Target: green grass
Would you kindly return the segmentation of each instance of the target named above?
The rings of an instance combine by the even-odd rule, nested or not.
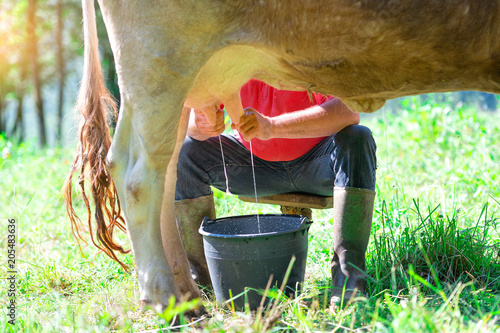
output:
[[[479,112],[472,108],[458,105],[452,110],[447,103],[436,101],[432,95],[426,101],[419,97],[403,99],[397,113],[385,110],[363,118],[362,123],[372,128],[378,147],[377,193],[371,239],[367,257],[370,298],[349,305],[342,309],[329,307],[328,296],[332,219],[332,210],[314,211],[309,244],[308,262],[303,296],[299,299],[281,300],[261,317],[247,312],[237,312],[228,307],[217,305],[211,290],[205,290],[208,316],[196,324],[185,327],[185,331],[225,332],[283,331],[454,332],[500,332],[500,178],[500,114]],[[139,310],[137,281],[134,274],[125,273],[117,264],[95,250],[93,246],[82,244],[82,257],[65,215],[60,189],[74,154],[71,148],[37,150],[33,143],[13,144],[0,137],[0,149],[3,153],[0,163],[0,250],[2,261],[2,277],[6,274],[7,218],[16,218],[18,222],[18,267],[17,324],[13,328],[5,315],[7,280],[0,280],[0,331],[47,332],[97,332],[113,330],[135,332],[168,328],[172,315],[184,310],[171,308],[162,315]],[[218,191],[216,197],[218,216],[254,213],[278,213],[279,207],[245,204]],[[123,259],[133,266],[133,256],[125,255]],[[128,245],[126,235],[120,235],[119,240]],[[77,208],[83,212],[81,201]]]

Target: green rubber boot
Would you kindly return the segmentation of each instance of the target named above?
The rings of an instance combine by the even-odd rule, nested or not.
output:
[[[366,288],[366,271],[365,256],[370,236],[375,194],[372,190],[347,187],[349,188],[334,188],[334,254],[331,267],[332,277],[332,291],[331,304],[346,304],[353,296],[365,294]]]
[[[198,231],[202,221],[205,216],[215,220],[216,216],[213,195],[209,195],[193,199],[180,200],[175,202],[175,211],[177,226],[182,243],[190,264],[194,280],[201,285],[207,286],[212,285],[204,252],[203,243],[203,238]]]

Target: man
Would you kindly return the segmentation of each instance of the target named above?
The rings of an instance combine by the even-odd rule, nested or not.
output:
[[[210,186],[239,195],[254,196],[254,182],[251,162],[250,147],[254,155],[255,181],[258,195],[262,196],[293,192],[300,192],[328,196],[334,193],[334,251],[332,266],[333,302],[339,302],[344,285],[346,289],[345,298],[349,298],[354,290],[366,292],[365,254],[370,234],[375,191],[376,147],[370,129],[359,125],[359,115],[351,111],[338,98],[330,98],[314,93],[311,99],[307,92],[278,90],[257,80],[251,80],[239,91],[245,114],[238,123],[232,125],[235,135],[221,135],[225,128],[222,109],[218,111],[216,124],[210,124],[203,114],[195,110],[191,114],[187,137],[180,152],[176,193],[176,218],[185,249],[200,284],[209,284],[210,280],[203,251],[202,237],[197,232],[204,215],[215,219],[214,202]]]

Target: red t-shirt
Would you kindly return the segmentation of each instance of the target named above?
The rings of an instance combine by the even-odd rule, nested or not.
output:
[[[307,91],[297,91],[279,90],[260,81],[256,80],[251,80],[240,89],[240,95],[243,108],[251,107],[258,111],[263,115],[273,117],[286,113],[301,110],[324,103],[331,98],[313,92],[313,100],[310,99]],[[280,138],[267,140],[252,139],[252,150],[254,155],[262,159],[270,161],[289,161],[298,158],[306,153],[326,137],[317,137],[315,138],[285,139]],[[235,134],[238,139],[246,148],[250,150],[250,143],[243,140],[237,131]]]

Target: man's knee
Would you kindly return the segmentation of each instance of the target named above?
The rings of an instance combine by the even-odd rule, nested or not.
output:
[[[371,131],[368,127],[361,125],[351,125],[346,127],[335,135],[335,142],[338,144],[347,144],[350,146],[372,150],[375,150],[376,148],[375,142]]]
[[[336,137],[341,136],[348,136],[351,138],[368,141],[373,140],[373,136],[371,131],[368,127],[361,125],[350,125],[341,130],[340,132],[336,134]]]
[[[336,173],[335,184],[336,187],[350,187],[363,188],[373,190],[375,189],[376,155],[376,146],[371,131],[367,127],[359,125],[352,125],[345,128],[334,136],[335,151],[334,156],[335,160],[334,171]]]
[[[214,154],[210,144],[204,141],[198,141],[187,136],[180,151],[177,166],[177,179],[175,196],[175,200],[192,199],[194,198],[211,194],[209,177],[207,173],[207,165],[211,165],[211,154]]]

